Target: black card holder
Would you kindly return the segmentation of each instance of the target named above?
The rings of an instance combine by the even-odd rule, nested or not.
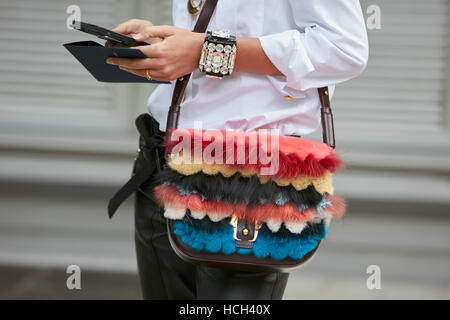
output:
[[[91,74],[95,79],[101,82],[126,83],[134,82],[139,83],[165,83],[169,84],[170,82],[151,80],[130,73],[120,69],[118,66],[107,64],[106,59],[110,57],[135,58],[147,58],[140,50],[136,49],[117,47],[106,47],[94,41],[83,41],[77,42],[67,43],[63,45]]]

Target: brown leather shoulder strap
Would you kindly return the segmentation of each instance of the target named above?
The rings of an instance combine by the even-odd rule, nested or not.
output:
[[[319,97],[321,105],[321,117],[323,142],[335,149],[335,138],[333,116],[330,103],[328,87],[318,88]],[[191,74],[187,74],[177,79],[173,93],[171,105],[169,109],[166,126],[166,130],[173,128],[177,128],[180,111],[180,107],[186,88],[187,84],[189,81]],[[200,14],[193,31],[196,32],[205,32],[211,17],[216,7],[218,0],[206,0],[201,10]]]
[[[334,122],[331,107],[328,87],[318,88],[319,97],[321,105],[321,118],[322,130],[323,142],[330,146],[330,147],[335,148],[336,145],[334,127]]]

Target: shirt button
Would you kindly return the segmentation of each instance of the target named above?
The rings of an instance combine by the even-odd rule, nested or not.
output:
[[[292,96],[287,95],[283,97],[287,100],[292,100],[293,99]]]

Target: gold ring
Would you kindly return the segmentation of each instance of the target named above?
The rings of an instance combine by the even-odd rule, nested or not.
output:
[[[149,69],[146,69],[146,77],[150,82],[152,79],[152,78],[149,73]]]

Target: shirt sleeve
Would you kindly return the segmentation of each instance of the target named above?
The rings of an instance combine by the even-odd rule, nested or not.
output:
[[[269,79],[282,94],[297,97],[305,96],[303,91],[313,88],[317,88],[336,84],[350,79],[362,73],[367,64],[368,56],[368,41],[364,18],[359,0],[333,0],[307,1],[289,0],[293,13],[294,20],[297,28],[273,34],[265,35],[258,37],[265,54],[283,75],[266,75]]]

